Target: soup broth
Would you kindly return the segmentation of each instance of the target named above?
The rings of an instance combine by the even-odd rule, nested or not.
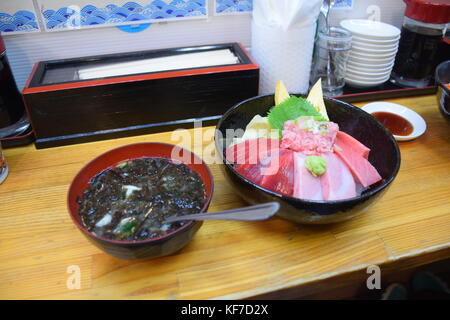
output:
[[[164,224],[165,219],[171,216],[178,216],[197,213],[201,211],[206,201],[204,184],[199,175],[184,164],[178,164],[164,158],[141,158],[120,163],[115,167],[107,169],[100,173],[91,180],[88,187],[78,200],[79,206],[79,213],[83,226],[89,231],[99,236],[110,239],[124,241],[136,241],[150,239],[165,235],[183,226],[187,222],[179,222]]]

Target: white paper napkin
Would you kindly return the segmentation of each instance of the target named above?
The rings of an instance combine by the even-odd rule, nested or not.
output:
[[[269,94],[274,92],[277,80],[283,80],[288,90],[293,93],[306,93],[309,87],[309,79],[316,26],[316,22],[323,0],[255,0],[252,25],[252,55],[261,67],[260,86],[260,94]]]

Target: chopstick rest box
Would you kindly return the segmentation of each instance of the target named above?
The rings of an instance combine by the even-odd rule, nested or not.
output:
[[[217,121],[225,111],[235,104],[258,94],[259,67],[238,43],[156,50],[39,62],[35,66],[23,93],[25,103],[36,137],[36,148],[43,148],[171,130],[178,128],[192,128],[195,121],[202,121],[203,125],[210,125]]]

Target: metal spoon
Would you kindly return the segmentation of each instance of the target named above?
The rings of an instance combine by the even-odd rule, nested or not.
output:
[[[275,202],[270,202],[268,203],[235,209],[228,210],[212,213],[208,213],[194,214],[175,217],[170,217],[165,220],[164,223],[169,223],[178,221],[193,220],[227,220],[250,221],[258,221],[265,220],[271,217],[278,211],[280,207],[279,203]]]

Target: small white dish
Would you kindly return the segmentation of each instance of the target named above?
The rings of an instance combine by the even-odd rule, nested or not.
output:
[[[347,72],[345,76],[345,79],[349,79],[353,81],[365,82],[369,83],[374,82],[383,82],[390,78],[390,72],[383,74],[385,75],[379,76],[374,76],[366,75],[368,76],[352,74],[351,72]]]
[[[346,84],[347,84],[352,87],[357,88],[369,88],[376,87],[388,81],[389,77],[387,77],[384,81],[384,79],[380,81],[363,81],[355,80],[346,77],[345,80]]]
[[[387,53],[380,53],[374,52],[373,54],[371,53],[362,52],[356,51],[352,48],[350,52],[350,56],[352,57],[356,57],[362,59],[367,59],[365,58],[372,59],[394,59],[396,55],[397,51],[397,49],[389,52]]]
[[[391,63],[381,64],[375,64],[361,63],[353,61],[349,61],[348,60],[347,65],[355,69],[367,70],[368,69],[374,69],[382,71],[385,71],[385,69],[388,69],[393,67],[395,61],[389,62]]]
[[[384,68],[374,68],[364,67],[360,67],[347,63],[347,68],[346,70],[354,73],[358,73],[374,75],[379,75],[383,74],[387,72],[391,72],[392,68],[392,65],[387,67],[388,68],[382,67]]]
[[[371,114],[377,112],[385,112],[392,113],[401,117],[405,119],[411,123],[413,127],[413,131],[410,135],[406,136],[401,136],[393,135],[397,141],[406,141],[415,139],[423,135],[426,130],[426,122],[419,114],[412,110],[402,105],[397,104],[388,102],[375,102],[364,105],[361,109]]]
[[[362,58],[352,55],[349,56],[349,61],[354,62],[356,62],[364,64],[371,64],[384,65],[393,63],[395,60],[395,55],[391,57],[387,58],[376,59],[374,58]]]
[[[346,74],[351,75],[358,77],[371,78],[369,79],[380,78],[382,79],[391,74],[391,69],[388,69],[384,71],[378,72],[377,72],[372,69],[373,72],[357,70],[350,68],[352,67],[347,66]]]
[[[400,36],[400,29],[394,26],[381,22],[371,20],[363,19],[349,19],[341,21],[340,25],[344,28],[352,32],[352,34],[365,38],[381,40],[390,40],[395,39]]]
[[[371,39],[362,37],[355,35],[352,36],[352,41],[372,45],[397,45],[399,44],[400,36],[396,37],[398,38],[388,39]]]
[[[359,47],[364,48],[367,50],[373,49],[380,50],[387,50],[397,48],[399,45],[398,41],[392,44],[373,44],[352,39],[352,46],[356,46]]]
[[[397,46],[390,48],[386,49],[382,48],[368,48],[361,46],[353,44],[351,50],[355,52],[359,52],[369,54],[386,55],[397,52],[398,48]]]

